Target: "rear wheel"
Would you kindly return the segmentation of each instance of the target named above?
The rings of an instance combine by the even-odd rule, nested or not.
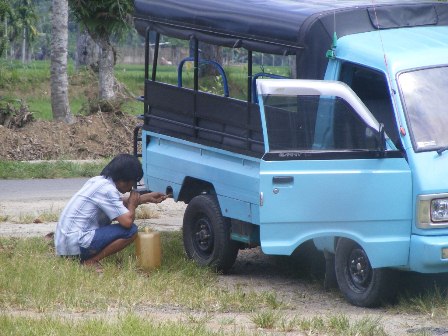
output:
[[[395,273],[391,270],[382,268],[372,268],[368,257],[363,248],[353,241],[344,238],[339,240],[336,250],[335,263],[336,279],[342,293],[349,302],[357,306],[368,307],[378,306],[385,301],[391,298],[395,291],[394,282],[393,278]]]
[[[210,195],[200,195],[193,198],[188,205],[184,215],[183,224],[183,240],[186,253],[189,258],[195,260],[200,266],[209,266],[219,271],[225,272],[232,267],[236,259],[239,250],[238,243],[230,239],[230,221],[222,216],[217,199]]]

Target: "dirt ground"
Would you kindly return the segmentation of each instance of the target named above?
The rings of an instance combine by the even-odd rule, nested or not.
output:
[[[0,125],[0,159],[7,160],[39,160],[62,159],[96,159],[106,157],[111,157],[119,153],[132,153],[133,128],[140,123],[136,116],[119,113],[103,113],[99,112],[88,116],[80,116],[76,117],[77,122],[71,125],[60,122],[44,121],[33,121],[19,128],[11,129]]]
[[[306,258],[297,258],[277,257],[264,255],[259,248],[241,251],[234,266],[229,274],[219,276],[219,284],[230,289],[243,288],[248,291],[267,291],[277,294],[277,299],[287,307],[282,312],[282,316],[306,318],[333,316],[342,314],[349,317],[351,322],[366,317],[377,318],[388,334],[396,336],[407,335],[448,335],[448,319],[434,317],[429,314],[406,314],[390,308],[365,309],[352,306],[345,301],[337,289],[328,291],[324,290],[322,273],[310,274],[309,269],[319,270],[324,265],[315,265]],[[97,113],[91,116],[79,117],[77,123],[69,126],[61,123],[37,121],[15,130],[8,129],[0,126],[0,158],[12,160],[57,159],[94,159],[113,155],[120,152],[132,152],[132,131],[138,120],[133,116]],[[301,335],[301,333],[257,330],[251,319],[251,314],[241,314],[232,312],[207,314],[203,312],[188,311],[176,306],[163,307],[136,307],[136,311],[143,316],[159,320],[204,320],[211,329],[216,330],[223,328],[223,321],[228,321],[225,327],[234,330],[244,330],[256,334]],[[149,226],[160,231],[180,230],[185,204],[168,200],[162,204],[150,205],[153,218],[139,221],[140,226]],[[29,212],[43,211],[47,210],[53,212],[61,210],[68,199],[62,199],[50,204],[38,201],[2,202],[1,214],[19,219],[25,208]],[[54,230],[56,223],[27,224],[2,222],[0,226],[0,236],[21,237],[42,236]],[[411,289],[418,292],[432,284],[438,279],[421,278],[411,281],[413,276],[402,278],[403,290]],[[107,312],[108,318],[114,312]]]

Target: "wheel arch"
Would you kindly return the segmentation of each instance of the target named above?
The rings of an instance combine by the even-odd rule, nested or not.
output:
[[[206,194],[217,195],[213,184],[207,181],[188,176],[184,180],[178,197],[178,201],[182,201],[187,204],[195,197],[201,194]]]
[[[301,236],[291,245],[290,254],[295,253],[305,242],[312,240],[317,249],[323,252],[325,251],[334,254],[338,243],[342,239],[346,239],[354,242],[360,246],[366,253],[373,268],[390,267],[403,267],[408,264],[409,256],[409,240],[383,236],[369,237],[365,237],[361,235],[354,234],[354,232],[343,232],[321,233],[311,233]]]

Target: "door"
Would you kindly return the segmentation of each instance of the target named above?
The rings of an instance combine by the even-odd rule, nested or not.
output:
[[[407,263],[412,215],[411,176],[408,164],[402,155],[384,135],[380,125],[351,89],[343,83],[334,82],[295,80],[261,80],[257,82],[264,130],[265,153],[260,168],[260,238],[263,251],[268,254],[289,255],[302,243],[310,239],[323,242],[321,248],[334,252],[334,237],[346,237],[359,243],[369,256],[373,267],[405,265]]]

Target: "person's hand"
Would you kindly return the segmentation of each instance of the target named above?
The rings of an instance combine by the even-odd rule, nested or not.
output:
[[[140,203],[140,194],[136,191],[132,190],[129,195],[127,202],[128,206],[133,206],[135,209]]]
[[[169,197],[163,193],[159,192],[152,192],[150,193],[144,194],[140,196],[140,202],[143,203],[159,203],[163,201]]]

